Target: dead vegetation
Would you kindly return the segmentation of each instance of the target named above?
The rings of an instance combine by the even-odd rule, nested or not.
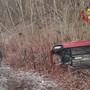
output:
[[[62,42],[67,42],[85,40],[89,40],[89,36],[90,32],[89,28],[89,24],[88,24],[82,20],[81,15],[81,10],[87,8],[85,7],[89,7],[89,1],[84,1],[78,0],[80,1],[70,0],[61,1],[59,0],[53,0],[53,2],[50,0],[43,1],[35,0],[26,0],[28,1],[22,0],[1,0],[0,3],[1,4],[0,11],[0,15],[2,18],[0,21],[1,42],[3,46],[4,55],[7,62],[9,59],[9,61],[12,66],[19,67],[31,68],[31,67],[36,69],[37,68],[36,66],[41,69],[45,69],[45,67],[47,71],[47,67],[50,66],[49,63],[49,52],[53,45],[58,44]],[[40,67],[38,66],[42,66],[42,68]]]
[[[59,66],[55,67],[57,66],[54,67],[51,75],[53,79],[57,80],[57,84],[60,84],[58,85],[67,89],[65,90],[89,90],[90,88],[90,82],[89,84],[90,80],[90,72],[89,74],[90,69],[86,68],[87,69],[79,69],[81,68],[76,69],[69,66],[65,66],[61,65]],[[57,88],[56,90],[58,90]]]
[[[88,40],[90,39],[89,34],[90,36],[90,25],[82,20],[81,15],[81,10],[87,8],[85,7],[90,7],[90,1],[88,0],[83,0],[85,1],[79,0],[1,0],[0,3],[0,17],[3,17],[1,18],[0,19],[0,48],[3,50],[4,60],[5,63],[10,65],[15,68],[19,68],[27,70],[28,69],[34,69],[40,72],[44,71],[45,73],[53,75],[61,80],[58,80],[64,82],[64,86],[76,88],[82,88],[81,85],[82,82],[83,87],[86,87],[87,84],[87,89],[83,88],[85,89],[83,90],[87,90],[90,88],[89,85],[89,79],[84,79],[82,75],[80,73],[79,75],[77,70],[74,72],[68,72],[68,71],[69,70],[60,68],[55,70],[50,65],[49,57],[50,51],[53,46],[53,45],[58,44],[62,42],[70,42],[75,41]],[[57,76],[60,75],[60,77]],[[84,84],[85,81],[85,86]]]

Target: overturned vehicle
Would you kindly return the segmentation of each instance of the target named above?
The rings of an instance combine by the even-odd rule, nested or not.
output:
[[[50,53],[50,61],[52,65],[57,62],[55,60],[54,57],[55,55],[58,56],[57,63],[58,61],[59,65],[60,63],[64,64],[68,64],[72,66],[73,66],[77,65],[75,66],[80,65],[89,65],[90,67],[90,41],[80,41],[82,42],[78,42],[64,43],[60,44],[62,45],[57,45],[53,47]]]

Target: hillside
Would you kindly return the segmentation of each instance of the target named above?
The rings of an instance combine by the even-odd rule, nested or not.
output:
[[[83,20],[81,15],[81,11],[85,9],[85,13],[88,6],[90,9],[90,1],[88,0],[0,0],[0,49],[2,50],[3,56],[3,63],[4,65],[8,65],[11,67],[9,68],[20,69],[21,71],[25,71],[34,70],[40,73],[44,73],[50,75],[47,77],[51,76],[50,78],[55,80],[60,83],[60,87],[61,86],[68,88],[64,90],[72,90],[77,89],[84,90],[88,90],[90,89],[89,84],[90,79],[89,74],[87,75],[85,73],[89,72],[89,68],[87,69],[75,69],[77,70],[72,69],[72,71],[69,71],[67,66],[63,67],[64,66],[57,67],[59,66],[52,67],[50,64],[50,51],[54,45],[59,44],[63,42],[70,42],[77,41],[90,40],[90,22],[88,23]],[[38,87],[37,83],[34,84]],[[13,81],[16,82],[17,85],[17,81]],[[27,90],[29,89],[25,89],[23,90]],[[84,74],[83,71],[85,71],[85,72]],[[86,75],[85,77],[82,76]],[[65,75],[68,74],[68,76]],[[24,77],[23,80],[25,80]],[[66,81],[66,82],[63,81],[67,80]],[[70,78],[72,79],[67,79]]]

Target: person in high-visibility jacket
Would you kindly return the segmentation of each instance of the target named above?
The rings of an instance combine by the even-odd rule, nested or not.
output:
[[[90,20],[90,8],[87,7],[86,11],[84,10],[81,11],[82,18],[87,22],[89,22]]]

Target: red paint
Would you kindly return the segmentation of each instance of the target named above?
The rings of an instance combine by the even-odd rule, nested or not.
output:
[[[79,47],[86,46],[90,46],[90,41],[79,41],[81,42],[77,42],[65,43],[62,44],[64,48],[70,48]]]

